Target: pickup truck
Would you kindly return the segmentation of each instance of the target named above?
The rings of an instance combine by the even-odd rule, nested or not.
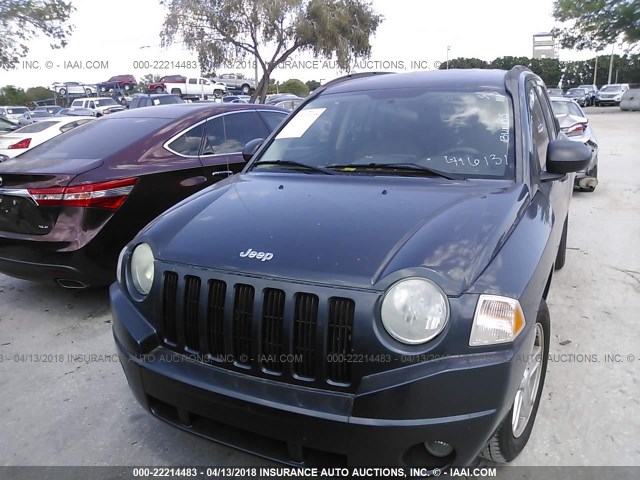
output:
[[[95,112],[97,117],[118,111],[122,111],[126,108],[110,97],[91,97],[89,98],[82,98],[74,100],[71,105],[72,109],[80,108],[92,110]]]
[[[211,81],[205,78],[199,77],[191,77],[182,82],[164,82],[166,92],[183,96],[188,95],[193,95],[209,97],[209,96],[222,97],[226,91],[226,87],[224,84]]]
[[[249,79],[239,77],[235,74],[229,73],[231,74],[224,74],[219,77],[212,78],[212,81],[224,83],[228,89],[240,89],[245,94],[250,94],[255,90],[256,86],[254,81]]]
[[[179,75],[168,75],[162,77],[156,82],[149,83],[148,88],[147,86],[149,92],[162,93],[166,91],[166,83],[185,83],[186,77]]]

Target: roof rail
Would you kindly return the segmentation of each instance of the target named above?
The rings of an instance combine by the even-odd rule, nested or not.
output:
[[[346,76],[339,77],[328,82],[315,89],[313,93],[309,97],[314,97],[321,93],[329,87],[351,80],[355,79],[368,77],[373,76],[390,74],[394,74],[397,72],[381,72],[376,71],[372,72],[363,72],[345,75]]]

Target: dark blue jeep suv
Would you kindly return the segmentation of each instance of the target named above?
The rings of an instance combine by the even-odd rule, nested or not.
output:
[[[232,446],[289,464],[445,466],[470,464],[480,455],[497,462],[511,461],[523,449],[531,433],[542,392],[550,339],[550,314],[545,302],[554,271],[564,265],[573,173],[587,166],[592,154],[584,145],[567,140],[557,124],[542,80],[522,66],[509,70],[454,70],[396,74],[362,74],[336,80],[320,88],[268,137],[247,143],[243,153],[250,161],[244,171],[192,196],[153,221],[121,252],[117,283],[111,287],[114,337],[129,384],[138,401],[156,416],[180,428]]]

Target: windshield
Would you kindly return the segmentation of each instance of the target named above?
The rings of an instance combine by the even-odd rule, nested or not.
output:
[[[297,162],[316,167],[325,167],[333,165],[364,166],[375,164],[409,164],[449,175],[482,178],[514,178],[512,109],[510,99],[503,90],[486,90],[480,91],[394,89],[345,93],[321,96],[309,103],[290,120],[264,152],[257,162]],[[373,173],[357,169],[353,174]]]
[[[7,114],[23,114],[29,111],[27,108],[17,107],[13,108],[8,108],[7,110]]]
[[[572,115],[579,116],[583,117],[584,115],[579,106],[571,101],[552,101],[552,108],[555,115]]]
[[[39,111],[35,111],[31,113],[31,116],[34,117],[47,117],[51,116],[51,114],[45,110],[41,110]]]
[[[581,96],[585,94],[585,90],[578,88],[572,88],[574,89],[569,89],[567,93],[569,95],[577,95]]]
[[[602,87],[601,92],[614,92],[622,90],[620,85],[607,85]]]
[[[118,105],[116,101],[112,99],[99,99],[101,100],[96,100],[95,103],[98,106],[117,105]]]

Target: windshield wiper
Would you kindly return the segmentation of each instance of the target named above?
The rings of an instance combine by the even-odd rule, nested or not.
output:
[[[273,165],[287,167],[296,167],[302,169],[330,175],[334,175],[334,172],[323,167],[314,166],[294,161],[280,160],[276,160],[272,161],[259,161],[254,164],[254,168],[261,165]]]
[[[452,180],[456,179],[456,178],[421,165],[413,163],[372,163],[368,164],[339,164],[326,166],[330,169],[343,169],[347,171],[368,170],[391,170],[408,171],[414,173],[416,172]]]

